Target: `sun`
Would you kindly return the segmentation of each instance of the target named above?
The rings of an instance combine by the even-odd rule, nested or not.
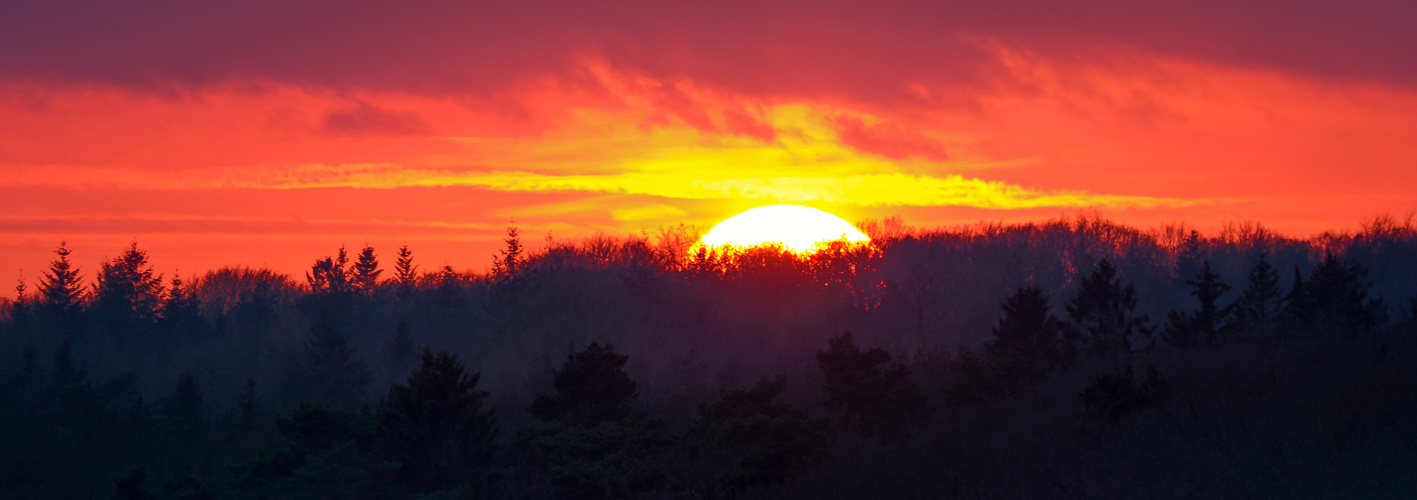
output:
[[[715,225],[700,241],[705,245],[711,247],[727,245],[746,247],[775,243],[779,244],[797,253],[810,253],[819,243],[842,240],[861,243],[870,241],[869,237],[845,220],[833,214],[813,208],[796,205],[772,205],[753,208],[733,216]]]

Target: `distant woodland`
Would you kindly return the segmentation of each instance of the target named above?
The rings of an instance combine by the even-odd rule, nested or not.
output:
[[[429,265],[415,248],[332,248],[299,277],[248,267],[227,267],[192,276],[163,275],[138,241],[100,264],[74,262],[60,243],[48,268],[0,306],[0,498],[229,499],[324,498],[374,499],[1055,498],[1415,498],[1417,491],[1417,228],[1412,219],[1374,218],[1357,231],[1296,240],[1244,222],[1207,235],[1181,225],[1138,230],[1091,214],[1031,224],[984,224],[931,230],[909,227],[898,219],[863,222],[870,246],[835,244],[808,258],[774,247],[727,250],[694,248],[699,234],[683,226],[630,236],[551,241],[532,251],[513,227],[486,274]]]

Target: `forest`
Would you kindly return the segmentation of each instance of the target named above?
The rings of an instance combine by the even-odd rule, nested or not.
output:
[[[300,276],[236,265],[189,276],[164,276],[138,241],[95,266],[72,261],[59,241],[48,269],[0,304],[0,498],[229,499],[324,498],[374,499],[1053,498],[1413,498],[1417,488],[1417,221],[1378,215],[1353,232],[1331,232],[1300,240],[1242,221],[1206,234],[1182,224],[1138,229],[1087,213],[1043,222],[921,229],[894,218],[859,223],[870,245],[832,244],[807,257],[776,247],[712,249],[695,246],[699,232],[683,225],[630,235],[551,240],[533,249],[513,226],[486,273],[425,265],[414,249],[332,248]]]

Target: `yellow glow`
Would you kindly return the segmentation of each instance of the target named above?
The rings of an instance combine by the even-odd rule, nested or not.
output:
[[[965,206],[994,209],[1022,209],[1046,207],[1184,207],[1216,201],[1036,189],[951,172],[1027,163],[1024,159],[989,163],[980,157],[968,160],[966,139],[948,139],[946,146],[959,148],[963,159],[940,162],[917,158],[900,160],[866,153],[845,144],[831,124],[843,111],[829,106],[781,105],[763,107],[755,117],[775,133],[772,140],[701,129],[675,122],[647,129],[638,122],[609,111],[577,110],[565,129],[538,138],[539,143],[466,137],[446,138],[466,148],[462,155],[418,165],[393,163],[333,164],[236,169],[194,184],[165,173],[162,180],[99,170],[75,173],[86,179],[129,184],[138,187],[172,185],[214,187],[287,188],[345,187],[376,188],[471,186],[510,192],[573,192],[655,196],[667,199],[663,206],[621,207],[614,220],[671,222],[680,215],[663,207],[676,207],[672,200],[759,200],[764,203],[834,203],[861,206]],[[864,122],[880,121],[869,114],[852,113]],[[13,175],[0,182],[17,182]]]
[[[842,240],[853,242],[868,242],[869,238],[847,221],[822,210],[796,205],[772,205],[750,209],[720,222],[701,239],[703,244],[712,247],[727,245],[745,247],[776,243],[798,253],[807,253],[820,243]]]

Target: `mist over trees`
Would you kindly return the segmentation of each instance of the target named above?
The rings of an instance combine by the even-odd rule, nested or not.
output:
[[[512,226],[486,274],[427,265],[416,248],[331,250],[299,277],[236,265],[186,277],[157,273],[162,261],[133,242],[112,259],[81,267],[60,242],[49,267],[0,308],[0,496],[27,498],[781,498],[1022,497],[1095,498],[1143,496],[1403,496],[1417,489],[1417,310],[1417,225],[1379,216],[1354,234],[1328,233],[1304,240],[1284,237],[1253,223],[1231,224],[1210,237],[1180,225],[1142,231],[1087,214],[1033,224],[990,223],[925,231],[894,218],[859,224],[874,240],[869,246],[834,244],[807,258],[776,247],[727,250],[695,247],[696,231],[681,225],[646,235],[592,237],[531,248]]]

